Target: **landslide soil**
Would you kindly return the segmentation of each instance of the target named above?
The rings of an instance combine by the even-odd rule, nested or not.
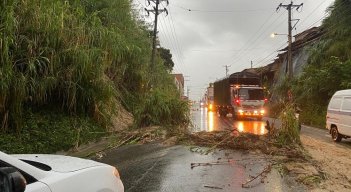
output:
[[[312,157],[315,163],[325,175],[325,179],[320,182],[314,189],[311,189],[311,191],[335,191],[340,192],[347,191],[351,191],[351,156],[350,149],[344,146],[337,144],[333,143],[329,143],[314,139],[308,136],[302,135],[301,138],[302,144]]]

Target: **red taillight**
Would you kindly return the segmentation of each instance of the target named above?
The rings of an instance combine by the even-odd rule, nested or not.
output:
[[[235,102],[238,106],[240,104],[240,100],[236,99],[238,100],[235,100]]]
[[[266,98],[265,97],[264,102],[268,102],[268,99]]]

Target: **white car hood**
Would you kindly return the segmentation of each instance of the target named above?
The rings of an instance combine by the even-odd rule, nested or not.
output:
[[[92,167],[101,166],[107,166],[107,165],[94,161],[73,157],[60,155],[56,155],[38,154],[37,155],[33,154],[22,154],[20,155],[11,155],[14,157],[23,160],[35,161],[36,162],[42,163],[51,167],[53,169],[50,171],[61,172],[71,172]]]

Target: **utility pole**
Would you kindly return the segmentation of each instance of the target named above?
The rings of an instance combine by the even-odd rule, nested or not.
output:
[[[230,66],[231,68],[231,65],[227,66],[229,65],[226,65],[222,67],[225,67],[226,73],[226,78],[228,76],[229,68]]]
[[[159,9],[159,4],[164,1],[168,3],[166,4],[169,5],[169,1],[167,0],[148,0],[148,6],[152,5],[151,4],[151,2],[155,4],[156,5],[152,8],[154,9],[146,9],[145,7],[145,10],[148,14],[149,16],[150,12],[154,14],[155,16],[154,22],[153,39],[152,55],[151,60],[151,67],[152,69],[155,65],[156,52],[157,36],[158,19],[158,15],[164,12],[168,15],[168,11],[166,8],[162,9]]]
[[[253,61],[251,61],[251,70],[253,67]]]
[[[187,90],[186,88],[187,92],[186,96],[189,98],[190,89],[188,88],[191,86],[187,85]],[[185,80],[183,81],[188,82],[190,81],[189,77],[190,79],[190,76],[184,76]]]
[[[289,80],[293,78],[293,71],[292,54],[292,30],[293,28],[291,23],[292,21],[292,16],[291,11],[296,8],[296,10],[300,10],[298,9],[303,6],[303,3],[302,3],[299,5],[294,5],[292,1],[290,2],[292,3],[285,5],[284,6],[281,2],[280,4],[277,8],[276,11],[278,12],[281,7],[285,8],[288,12],[288,57],[287,68]]]

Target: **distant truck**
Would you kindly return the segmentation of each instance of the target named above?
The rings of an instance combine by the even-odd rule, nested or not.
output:
[[[210,111],[214,111],[214,88],[212,82],[207,89],[206,94],[206,102],[207,110]]]
[[[261,120],[265,112],[264,105],[267,100],[264,96],[264,90],[261,86],[260,82],[260,78],[255,74],[247,72],[239,72],[233,74],[226,78],[219,80],[214,83],[214,102],[215,108],[218,112],[220,116],[227,116],[228,112],[232,114],[233,118],[238,119],[249,117],[252,117]]]

